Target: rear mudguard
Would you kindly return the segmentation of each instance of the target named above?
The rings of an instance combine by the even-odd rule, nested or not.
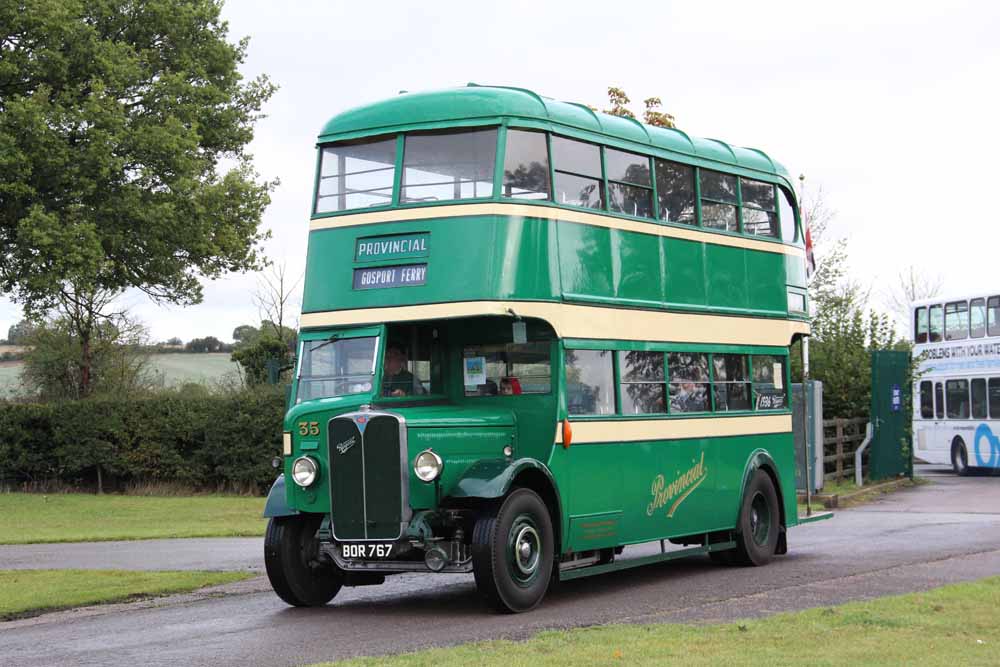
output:
[[[285,480],[284,473],[277,477],[269,492],[263,514],[265,518],[296,515],[300,512],[289,507],[286,494]]]

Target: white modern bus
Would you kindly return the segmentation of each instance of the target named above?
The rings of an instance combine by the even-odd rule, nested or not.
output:
[[[980,295],[945,299],[939,298],[917,301],[912,304],[913,339],[918,378],[914,390],[914,421],[913,428],[916,457],[932,464],[951,464],[956,474],[963,475],[976,468],[990,468],[1000,471],[1000,289]]]

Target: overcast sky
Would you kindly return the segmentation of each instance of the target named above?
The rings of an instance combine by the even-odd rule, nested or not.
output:
[[[1000,78],[1000,3],[986,2],[800,2],[567,2],[437,3],[229,0],[224,10],[232,38],[250,36],[246,76],[265,72],[281,87],[266,108],[251,149],[262,177],[282,179],[263,223],[274,232],[266,253],[298,275],[304,266],[316,134],[328,118],[344,109],[410,91],[444,88],[472,82],[526,87],[546,96],[604,107],[608,85],[624,87],[637,111],[643,98],[658,95],[684,132],[762,149],[823,192],[836,217],[830,236],[848,236],[853,274],[880,295],[909,264],[945,277],[948,293],[1000,288],[994,276],[1000,221],[994,201],[1000,140],[997,82]],[[148,326],[154,340],[212,335],[228,341],[235,326],[259,319],[250,299],[256,277],[235,275],[206,285],[204,304],[188,308],[154,306],[144,296],[128,294],[123,299]],[[0,338],[19,317],[18,307],[0,299]]]

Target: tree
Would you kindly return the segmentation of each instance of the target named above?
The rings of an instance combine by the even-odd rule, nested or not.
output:
[[[939,274],[927,272],[911,264],[897,274],[895,284],[889,286],[884,296],[887,309],[894,314],[898,322],[902,323],[904,332],[908,328],[911,315],[911,302],[938,296],[941,292],[944,282],[943,277]]]
[[[24,345],[30,337],[33,332],[36,328],[35,324],[28,320],[22,320],[8,327],[7,343],[11,345]]]
[[[289,369],[290,355],[287,343],[279,338],[266,332],[251,344],[236,349],[231,355],[231,359],[240,364],[243,370],[246,384],[252,386],[259,385],[272,381],[269,366],[273,367],[278,376]]]
[[[829,226],[837,213],[826,204],[821,188],[812,193],[804,188],[800,201],[803,224],[810,227],[816,251],[816,269],[809,281],[809,295],[812,308],[812,335],[810,339],[810,377],[823,382],[824,417],[863,417],[869,415],[871,390],[871,350],[906,348],[906,343],[898,339],[891,319],[887,314],[874,311],[870,306],[870,290],[850,278],[848,244],[846,238],[828,239]],[[796,353],[793,357],[793,376],[801,377],[801,359]]]
[[[196,353],[214,353],[230,351],[231,347],[223,343],[214,336],[209,336],[202,338],[194,338],[185,345],[185,351]]]
[[[154,385],[154,378],[148,367],[148,355],[143,352],[146,336],[145,327],[123,314],[119,314],[113,318],[101,318],[92,322],[89,337],[88,366],[82,366],[80,321],[65,315],[39,322],[26,342],[32,348],[25,356],[25,362],[21,372],[21,382],[27,391],[42,400],[50,401],[80,399],[96,395],[126,398],[149,389]],[[84,372],[88,375],[86,383],[83,379]]]
[[[183,346],[183,342],[181,338],[177,337],[172,337],[165,341],[165,346],[175,347],[179,347]]]
[[[257,289],[252,297],[261,318],[261,334],[268,334],[283,341],[293,350],[297,334],[296,329],[285,326],[290,315],[287,311],[293,302],[293,297],[297,291],[301,276],[293,280],[288,276],[286,264],[283,262],[272,266],[258,277]]]
[[[246,57],[246,39],[230,44],[227,24],[220,19],[221,0],[31,0],[0,0],[0,290],[24,305],[28,314],[38,314],[59,303],[63,293],[115,295],[128,288],[138,288],[156,300],[189,305],[201,301],[200,279],[263,267],[258,245],[268,236],[258,228],[274,183],[259,181],[246,150],[262,105],[276,90],[264,75],[246,82],[237,70]]]
[[[233,330],[232,337],[235,343],[251,342],[260,335],[260,331],[251,325],[239,325]]]
[[[644,108],[643,121],[647,124],[662,127],[672,128],[676,127],[674,115],[659,110],[662,105],[660,97],[651,97],[644,100]],[[613,115],[636,119],[635,115],[627,106],[631,101],[623,89],[616,87],[608,87],[608,96],[611,107],[603,112]]]

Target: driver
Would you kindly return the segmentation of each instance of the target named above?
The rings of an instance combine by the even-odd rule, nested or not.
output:
[[[382,391],[384,396],[398,397],[411,395],[414,391],[414,377],[406,368],[408,362],[406,350],[398,343],[390,343],[387,348],[387,353]]]

